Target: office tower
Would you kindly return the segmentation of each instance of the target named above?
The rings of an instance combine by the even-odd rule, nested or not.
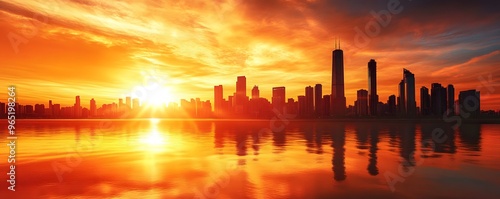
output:
[[[364,116],[368,115],[368,105],[369,107],[368,99],[369,91],[362,89],[361,89],[357,91],[357,99],[355,103],[355,109],[356,115],[360,116]]]
[[[49,102],[48,113],[46,110],[46,114],[52,116],[53,114],[53,107],[52,100],[49,100]]]
[[[307,117],[312,117],[312,116],[314,112],[314,100],[313,87],[309,86],[305,87],[305,97],[306,102],[305,113]]]
[[[376,63],[374,59],[371,59],[368,63],[368,86],[369,106],[369,114],[373,116],[377,115],[378,111],[377,109],[379,98],[378,100],[377,89],[376,69]]]
[[[246,96],[246,77],[244,76],[239,76],[237,77],[236,88],[236,94],[239,95]]]
[[[431,111],[431,104],[430,106],[431,101],[430,94],[429,95],[429,90],[427,87],[423,86],[422,86],[420,90],[420,109],[421,115],[429,115]]]
[[[323,116],[324,113],[322,93],[322,85],[320,84],[316,84],[314,88],[314,106],[315,114],[318,118],[319,117]]]
[[[431,111],[433,115],[438,116],[443,116],[446,110],[447,106],[447,94],[446,90],[441,84],[437,83],[432,83],[431,86]]]
[[[455,97],[454,86],[451,84],[450,83],[447,87],[447,110],[448,110],[450,115],[454,115],[455,114],[454,107],[455,100],[454,95]]]
[[[298,96],[298,113],[299,117],[305,117],[306,113],[306,96],[300,95],[302,96]]]
[[[395,114],[397,110],[396,101],[396,96],[394,95],[390,95],[388,98],[387,104],[388,106],[388,114],[393,115]]]
[[[118,106],[119,110],[123,110],[124,109],[124,105],[123,100],[122,98],[119,98],[119,102]]]
[[[131,101],[131,97],[126,97],[125,100],[126,102],[125,103],[128,109],[131,109],[132,107]]]
[[[214,86],[214,111],[216,115],[220,115],[222,113],[223,107],[223,100],[224,102],[223,95],[223,86],[221,85],[217,85],[219,86]]]
[[[96,116],[97,112],[96,113],[97,109],[96,102],[93,97],[90,101],[90,111],[89,115],[92,117]]]
[[[258,99],[260,98],[260,94],[259,89],[257,85],[255,85],[252,89],[252,99]]]
[[[74,114],[76,118],[80,118],[81,117],[81,113],[82,109],[80,101],[80,96],[76,96],[74,107]],[[35,108],[36,110],[36,107]]]
[[[235,113],[240,114],[244,114],[242,113],[246,112],[246,103],[247,105],[248,98],[246,94],[246,77],[244,76],[239,76],[237,77],[236,88],[236,92],[234,96],[234,105],[233,103]]]
[[[342,116],[345,114],[346,104],[345,92],[344,83],[344,71],[343,52],[340,48],[340,45],[334,47],[336,48],[332,53],[332,90],[330,98],[331,98],[331,109],[330,113],[334,116]]]
[[[404,79],[403,81],[402,79],[398,86],[398,95],[399,93],[397,103],[398,114],[402,116],[406,115],[406,95]]]
[[[30,115],[32,115],[34,111],[34,109],[32,105],[26,105],[24,108],[25,114]]]
[[[402,83],[404,84],[404,90],[405,92],[402,99],[404,101],[405,111],[405,115],[410,116],[416,116],[416,110],[415,89],[415,78],[413,73],[406,69],[403,69],[403,79]]]
[[[460,115],[468,115],[470,112],[470,116],[471,118],[478,117],[480,114],[480,92],[475,90],[467,90],[465,91],[460,91],[458,98],[459,98],[458,103],[459,103],[460,111],[461,112]]]
[[[322,103],[324,107],[323,108],[323,115],[327,117],[330,116],[330,109],[331,111],[330,107],[331,103],[330,95],[325,95],[324,94]]]
[[[272,90],[272,102],[273,108],[282,113],[284,112],[285,100],[286,100],[285,91],[285,87],[273,87]]]

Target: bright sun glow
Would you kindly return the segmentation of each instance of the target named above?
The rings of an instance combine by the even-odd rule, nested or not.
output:
[[[158,82],[149,82],[147,85],[143,86],[136,86],[134,89],[134,95],[136,95],[132,97],[137,97],[140,101],[141,102],[141,106],[158,107],[165,106],[170,102],[174,101],[172,88],[162,84]]]

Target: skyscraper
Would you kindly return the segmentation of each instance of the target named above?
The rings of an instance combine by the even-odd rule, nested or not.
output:
[[[243,114],[246,110],[246,103],[248,100],[248,98],[246,94],[246,77],[244,76],[239,76],[237,77],[236,88],[236,92],[234,98],[235,103],[234,104],[234,109],[235,113],[239,114]]]
[[[464,114],[460,113],[462,115],[466,115],[470,112],[470,117],[473,118],[479,116],[480,112],[480,92],[475,90],[467,90],[465,91],[460,91],[459,96],[459,100],[460,112],[464,112]]]
[[[256,99],[260,98],[260,93],[259,89],[257,85],[255,85],[252,89],[252,99]]]
[[[320,84],[316,84],[314,88],[314,104],[315,114],[318,118],[319,117],[323,116],[324,112],[322,94],[322,85]]]
[[[127,102],[125,102],[128,109],[130,110],[132,107],[131,101],[131,97],[129,97],[127,96],[125,100]]]
[[[368,86],[369,106],[369,111],[370,115],[377,115],[378,97],[377,92],[377,88],[376,69],[376,63],[374,59],[371,59],[368,63]]]
[[[394,95],[390,95],[388,98],[387,104],[388,106],[388,112],[390,115],[394,115],[395,114],[397,109],[396,102],[396,96]]]
[[[80,96],[76,96],[75,99],[74,109],[75,117],[79,118],[81,117],[82,109],[80,101]]]
[[[446,110],[447,106],[447,96],[446,88],[444,88],[441,84],[437,83],[432,83],[431,86],[431,112],[436,116],[443,116]]]
[[[313,87],[309,86],[305,87],[305,97],[306,102],[305,113],[307,117],[312,117],[312,116],[314,112],[314,100]]]
[[[407,114],[406,105],[406,92],[404,79],[403,81],[402,79],[398,86],[398,94],[399,92],[397,103],[398,114],[402,116],[406,115]]]
[[[96,102],[93,97],[90,101],[90,115],[91,117],[96,116]]]
[[[406,112],[408,116],[416,116],[416,108],[415,89],[415,78],[413,73],[406,69],[403,69],[403,78],[405,86],[406,96],[406,102],[405,100],[406,108]]]
[[[331,111],[330,107],[331,103],[330,95],[325,95],[324,94],[322,103],[324,107],[323,108],[323,115],[327,117],[330,116],[330,109]]]
[[[368,95],[369,91],[362,89],[361,89],[357,91],[357,99],[355,103],[356,115],[360,116],[364,116],[368,115]]]
[[[223,105],[223,86],[221,85],[217,85],[219,86],[214,86],[214,111],[216,115],[220,115],[222,113]]]
[[[455,100],[454,95],[455,97],[454,86],[451,84],[450,83],[447,87],[447,110],[448,110],[450,115],[454,115],[455,113],[454,108]]]
[[[332,53],[332,79],[331,110],[331,115],[336,116],[342,116],[345,114],[346,104],[345,92],[344,83],[344,71],[343,52],[340,48],[340,45],[334,47],[336,48]]]
[[[420,105],[421,115],[429,115],[430,113],[430,99],[429,90],[427,87],[423,86],[422,86],[420,90]]]
[[[286,96],[285,87],[273,87],[272,90],[272,106],[281,113],[285,112],[284,111]]]

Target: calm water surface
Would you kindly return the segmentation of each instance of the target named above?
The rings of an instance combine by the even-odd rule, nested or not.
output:
[[[3,180],[0,198],[234,198],[242,199],[247,198],[498,198],[500,194],[500,124],[463,124],[454,131],[450,126],[430,123],[425,124],[360,122],[345,123],[335,122],[306,122],[272,123],[268,121],[183,121],[149,119],[139,120],[17,120],[17,181],[15,194],[7,190],[8,183]],[[0,169],[8,172],[6,139],[2,139]],[[5,120],[1,122],[0,129],[7,129]],[[433,139],[433,131],[444,134]],[[2,130],[2,136],[7,137],[7,133]]]

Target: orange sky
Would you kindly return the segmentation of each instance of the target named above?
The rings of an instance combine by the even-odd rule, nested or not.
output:
[[[417,105],[421,86],[430,87],[430,83],[455,84],[456,96],[460,90],[477,89],[481,91],[482,109],[500,109],[500,36],[498,6],[482,2],[456,1],[400,1],[399,13],[393,14],[387,26],[380,26],[380,31],[372,36],[362,45],[356,42],[356,27],[365,32],[367,24],[375,23],[375,19],[369,12],[387,12],[389,0],[362,2],[355,1],[297,0],[265,0],[167,1],[145,0],[106,1],[96,0],[14,0],[6,1],[0,0],[0,57],[1,63],[0,86],[17,85],[18,101],[22,104],[46,103],[49,99],[64,105],[73,105],[75,95],[81,95],[84,106],[88,107],[88,99],[95,98],[98,104],[116,102],[137,87],[143,85],[148,75],[161,80],[162,87],[172,93],[166,99],[177,102],[181,98],[199,98],[213,101],[213,86],[223,84],[225,98],[235,91],[236,76],[246,75],[248,94],[253,85],[258,85],[262,96],[270,99],[272,86],[286,86],[288,98],[303,95],[305,86],[323,83],[323,94],[330,94],[331,74],[331,55],[336,37],[340,39],[345,58],[345,80],[347,103],[352,105],[358,89],[367,89],[367,62],[372,58],[377,60],[378,90],[381,102],[385,102],[390,94],[397,94],[397,86],[402,77],[402,67],[410,70],[416,75]],[[0,94],[0,101],[6,101],[6,91]]]

